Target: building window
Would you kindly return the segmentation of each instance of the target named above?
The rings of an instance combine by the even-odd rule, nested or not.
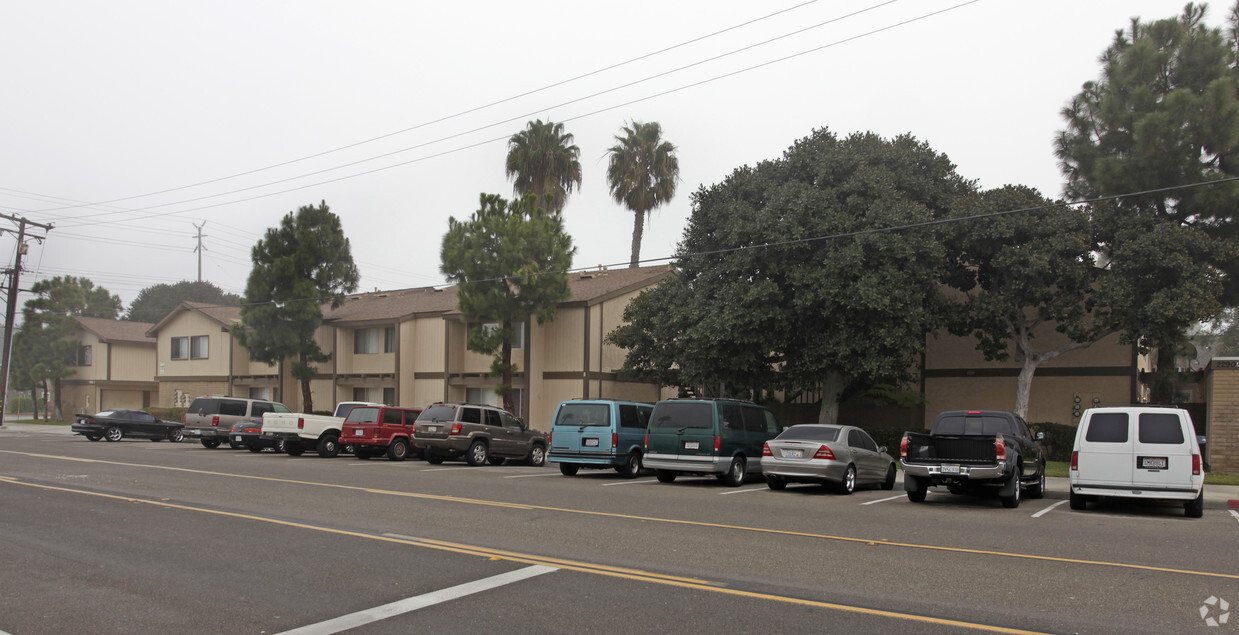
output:
[[[466,403],[490,405],[496,407],[502,407],[502,401],[492,388],[466,388]],[[520,418],[524,405],[524,390],[519,388],[511,388],[510,391],[513,406],[512,413]]]
[[[525,322],[512,324],[513,333],[512,350],[523,349],[525,340]],[[482,324],[482,328],[491,332],[499,330],[502,324],[495,322]]]
[[[92,366],[92,345],[87,345],[79,348],[77,352],[76,363],[77,366]]]
[[[354,330],[354,354],[367,354],[390,353],[395,352],[395,327],[384,327],[382,328],[367,328]]]
[[[174,360],[179,360],[188,359],[189,355],[189,337],[171,337],[170,354],[170,358]]]
[[[396,405],[395,388],[387,387],[382,388],[378,387],[355,387],[353,390],[353,400],[375,403],[382,403],[386,405]]]
[[[248,391],[250,400],[251,399],[263,400],[268,401],[272,400],[272,389],[269,387],[250,387]]]
[[[190,359],[207,359],[209,350],[209,336],[204,335],[200,336],[193,336],[190,340]]]
[[[395,388],[383,388],[382,391],[383,397],[382,402],[388,405],[396,405]]]

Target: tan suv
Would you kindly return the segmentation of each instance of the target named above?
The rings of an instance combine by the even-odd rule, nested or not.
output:
[[[545,433],[530,429],[520,420],[507,411],[487,405],[455,403],[436,403],[424,409],[415,422],[414,443],[423,453],[426,460],[433,464],[441,463],[446,459],[465,459],[470,465],[478,466],[488,462],[497,466],[508,459],[524,460],[535,466],[542,466],[546,459],[547,438]]]
[[[184,419],[184,436],[188,438],[197,438],[206,448],[215,448],[227,441],[232,449],[240,449],[246,446],[231,440],[229,435],[233,425],[239,422],[254,419],[261,420],[263,414],[271,412],[288,413],[289,409],[281,403],[272,401],[214,395],[209,395],[195,398],[186,412]]]

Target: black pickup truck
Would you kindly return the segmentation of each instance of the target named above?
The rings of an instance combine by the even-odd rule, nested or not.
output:
[[[951,493],[960,494],[986,489],[996,489],[1005,508],[1018,508],[1022,488],[1029,498],[1042,498],[1045,488],[1045,460],[1043,452],[1022,418],[1011,412],[980,410],[970,411],[944,411],[937,416],[929,434],[906,432],[901,441],[900,454],[905,476],[904,483],[907,496],[913,502],[924,502],[928,487],[946,485]]]

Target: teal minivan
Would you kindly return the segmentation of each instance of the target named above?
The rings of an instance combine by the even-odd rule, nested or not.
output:
[[[632,478],[638,475],[642,467],[644,437],[653,408],[652,404],[618,400],[598,399],[581,399],[562,402],[559,406],[552,424],[548,460],[559,465],[561,473],[566,476],[573,476],[582,468],[613,468],[623,477]]]
[[[701,475],[712,474],[729,486],[740,486],[748,473],[760,473],[763,443],[779,434],[781,427],[772,411],[755,403],[730,399],[671,399],[658,402],[654,407],[645,442],[645,466],[656,470],[657,480],[669,484],[681,473]]]

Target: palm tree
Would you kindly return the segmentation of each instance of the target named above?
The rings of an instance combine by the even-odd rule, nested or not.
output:
[[[564,132],[563,124],[538,120],[529,122],[526,129],[515,134],[510,138],[505,173],[514,182],[514,193],[521,196],[535,194],[539,206],[545,206],[554,212],[562,211],[569,194],[576,188],[580,187],[582,178],[578,147],[573,144],[574,135]]]
[[[670,201],[674,196],[678,180],[679,169],[675,145],[661,139],[661,126],[658,122],[643,123],[634,121],[622,128],[624,134],[614,136],[617,143],[606,151],[610,158],[607,173],[611,193],[615,201],[626,207],[635,214],[631,252],[630,267],[637,268],[640,258],[640,246],[646,221],[653,209]]]

